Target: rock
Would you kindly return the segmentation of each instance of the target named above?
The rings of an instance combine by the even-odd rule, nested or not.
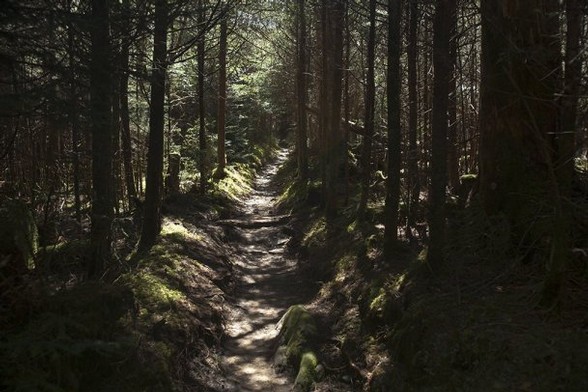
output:
[[[283,363],[298,364],[298,370],[294,390],[301,391],[309,391],[311,386],[319,377],[320,371],[317,357],[312,348],[312,343],[316,338],[318,332],[316,324],[311,314],[301,305],[295,305],[290,307],[280,321],[281,327],[280,333],[282,346],[279,347],[274,356],[274,364],[279,363]]]
[[[279,346],[275,353],[274,352],[273,361],[273,365],[277,372],[280,372],[286,369],[288,364],[288,359],[286,351],[286,346]]]
[[[318,365],[318,360],[316,356],[312,351],[308,351],[303,354],[300,363],[299,370],[297,376],[295,380],[295,386],[299,386],[303,391],[308,391],[314,382],[314,381],[318,379],[316,369]]]

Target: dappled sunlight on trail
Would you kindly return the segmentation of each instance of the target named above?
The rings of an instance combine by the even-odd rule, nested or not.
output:
[[[303,301],[301,286],[302,282],[298,272],[295,259],[286,254],[285,247],[289,238],[283,229],[290,217],[275,214],[274,207],[277,196],[277,190],[272,188],[271,181],[281,164],[287,159],[288,151],[283,149],[274,163],[267,166],[257,177],[253,191],[242,204],[242,216],[222,222],[238,238],[234,245],[239,256],[236,265],[240,274],[234,306],[227,324],[223,366],[229,383],[224,390],[233,391],[290,391],[291,381],[287,375],[278,373],[272,368],[271,357],[276,344],[275,340],[279,332],[277,323],[290,305]]]

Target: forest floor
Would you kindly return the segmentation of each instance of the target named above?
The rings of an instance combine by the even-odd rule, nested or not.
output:
[[[256,177],[253,190],[239,206],[237,215],[231,219],[216,222],[224,226],[235,252],[234,270],[237,283],[227,319],[221,367],[226,375],[225,391],[290,391],[293,382],[287,374],[276,372],[272,364],[272,357],[278,344],[279,320],[291,305],[303,303],[310,299],[314,293],[299,271],[296,258],[287,251],[287,244],[290,239],[288,232],[288,223],[290,216],[277,214],[275,206],[280,190],[272,182],[279,168],[288,159],[288,150],[281,150],[276,160],[266,166]]]
[[[556,313],[538,306],[543,270],[539,263],[515,259],[499,234],[505,230],[499,223],[490,222],[476,203],[453,217],[447,251],[449,263],[432,274],[421,247],[402,243],[389,261],[382,255],[383,231],[380,224],[383,206],[371,205],[367,224],[358,224],[350,207],[331,222],[324,217],[319,182],[298,183],[294,160],[284,148],[264,167],[269,151],[250,165],[235,163],[207,195],[190,192],[167,198],[160,242],[134,264],[127,264],[125,256],[136,242],[129,219],[118,219],[115,226],[120,266],[113,265],[102,282],[82,280],[90,243],[78,238],[41,248],[36,257],[37,268],[10,295],[9,311],[0,317],[0,390],[77,391],[205,391],[209,392],[290,391],[294,389],[318,392],[381,391],[588,391],[585,369],[588,362],[588,278],[585,261],[577,260],[570,267],[565,306]],[[310,383],[300,384],[304,360],[313,354]],[[298,310],[296,323],[281,318],[289,309]],[[295,381],[292,369],[300,364]]]
[[[272,363],[274,350],[279,346],[278,321],[290,306],[308,301],[316,293],[312,285],[308,285],[298,267],[296,257],[287,250],[291,232],[289,215],[279,215],[274,205],[281,191],[280,186],[272,182],[279,168],[288,159],[289,151],[284,149],[266,166],[260,167],[263,158],[259,157],[255,177],[253,166],[235,164],[227,169],[227,174],[206,197],[194,192],[172,196],[165,201],[165,213],[160,242],[131,266],[124,261],[136,240],[130,219],[116,221],[116,248],[120,258],[103,282],[86,282],[81,278],[88,253],[88,242],[74,239],[40,249],[38,263],[43,269],[30,276],[26,286],[19,287],[13,296],[13,318],[0,318],[0,390],[79,390],[80,385],[89,386],[88,390],[151,391],[290,391],[295,379],[287,372],[275,372]]]

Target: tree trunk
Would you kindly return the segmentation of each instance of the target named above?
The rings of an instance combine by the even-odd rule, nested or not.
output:
[[[420,134],[421,138],[420,143],[420,166],[422,175],[421,182],[424,182],[423,188],[428,188],[430,176],[430,140],[429,140],[431,125],[431,118],[432,106],[431,102],[430,73],[431,55],[430,50],[425,50],[423,54],[423,65],[422,100],[423,109],[421,110],[422,114],[422,125]],[[426,16],[423,19],[424,23],[423,30],[423,42],[430,42],[430,32]]]
[[[408,161],[408,174],[409,192],[406,233],[408,238],[412,239],[412,230],[416,225],[416,214],[419,203],[420,191],[420,187],[418,161],[419,151],[417,143],[418,121],[418,113],[417,72],[418,62],[417,37],[419,17],[418,0],[410,0],[410,10],[409,31],[407,55],[408,69],[408,100],[409,98],[408,133],[409,152]]]
[[[369,23],[367,43],[367,68],[366,83],[364,129],[365,131],[363,137],[362,144],[361,167],[362,171],[361,184],[361,192],[358,210],[358,218],[360,221],[364,220],[370,191],[372,144],[374,132],[375,98],[375,77],[374,73],[375,55],[376,33],[376,8],[377,4],[376,0],[369,0]]]
[[[400,110],[401,82],[400,67],[401,45],[400,33],[401,19],[401,3],[396,0],[388,0],[388,42],[387,91],[388,137],[388,175],[386,185],[385,224],[384,251],[389,261],[393,247],[398,239],[400,187],[401,141],[401,125]]]
[[[117,69],[115,69],[112,74],[112,135],[113,143],[112,141],[113,161],[112,165],[113,171],[113,181],[112,194],[115,212],[118,215],[120,211],[121,191],[122,185],[121,177],[120,142],[120,128],[121,124],[120,120],[121,116],[120,97],[119,90],[120,92],[120,70],[116,67],[112,67]],[[113,48],[112,55],[112,62],[115,64],[120,64],[120,53]]]
[[[305,71],[306,67],[306,32],[305,9],[305,0],[298,0],[298,43],[297,47],[298,51],[297,66],[297,73],[296,77],[297,81],[297,152],[298,174],[301,181],[305,182],[308,178],[308,165],[307,134],[306,97],[306,75]]]
[[[345,151],[347,151],[349,145],[350,131],[349,133],[350,127],[349,123],[350,121],[350,82],[351,50],[351,30],[349,24],[349,9],[347,8],[346,12],[345,35],[345,46],[344,91],[344,100],[343,104],[344,118],[344,141]],[[345,158],[344,165],[344,205],[347,206],[349,201],[350,189],[350,162]]]
[[[224,14],[221,19],[220,30],[219,66],[219,81],[218,102],[217,125],[218,140],[217,151],[217,162],[218,166],[215,175],[216,178],[220,178],[224,177],[224,172],[226,164],[225,139],[226,113],[227,83],[226,67],[227,55],[227,10],[223,10]]]
[[[180,179],[181,159],[181,155],[178,153],[171,153],[168,157],[168,167],[167,174],[165,180],[166,195],[174,195],[180,193]]]
[[[567,195],[571,192],[572,180],[574,169],[575,139],[579,88],[581,84],[582,61],[581,52],[581,44],[580,40],[582,33],[582,10],[580,4],[580,0],[565,0],[566,10],[567,28],[565,54],[564,92],[561,102],[561,131],[558,136],[557,145],[556,162],[557,174],[562,192]]]
[[[198,103],[199,125],[199,160],[200,182],[200,190],[203,194],[205,192],[208,179],[208,171],[206,161],[206,126],[204,94],[205,51],[205,8],[202,0],[199,0],[198,23],[201,27],[200,36],[197,46],[198,90]]]
[[[451,25],[446,22],[452,20],[456,11],[456,0],[437,0],[434,21],[433,64],[434,68],[433,99],[432,145],[431,170],[431,184],[429,194],[429,246],[427,256],[429,263],[433,266],[439,265],[443,260],[443,251],[445,240],[445,206],[447,178],[447,141],[448,121],[447,117],[449,88],[452,70],[450,56],[450,41]]]
[[[347,4],[347,0],[337,0],[333,6],[332,12],[328,17],[332,27],[328,29],[332,35],[332,49],[330,65],[332,68],[330,72],[331,83],[331,87],[327,93],[331,107],[329,112],[330,132],[329,142],[331,143],[329,147],[330,154],[328,172],[328,182],[329,196],[327,199],[327,216],[333,217],[338,213],[343,188],[342,183],[344,167],[347,156],[347,152],[341,127],[342,91],[343,61],[343,49],[344,39],[343,34]]]
[[[328,155],[327,130],[329,122],[329,104],[327,94],[329,86],[328,70],[329,60],[329,56],[328,49],[329,41],[327,30],[327,16],[329,12],[328,6],[324,1],[319,8],[320,17],[318,18],[320,22],[318,32],[319,37],[318,41],[320,54],[320,65],[316,64],[318,69],[320,66],[320,74],[318,92],[318,96],[320,111],[318,118],[318,145],[320,153],[318,156],[324,159],[319,159],[320,166],[321,189],[325,208],[328,195],[327,185]]]
[[[91,221],[91,259],[88,265],[88,279],[99,279],[104,269],[111,259],[111,227],[113,216],[112,183],[112,104],[111,47],[109,29],[109,0],[92,0],[91,60],[90,73],[90,96],[92,143],[92,179],[93,189]]]
[[[82,222],[81,207],[80,180],[80,135],[78,106],[78,102],[75,72],[74,43],[74,37],[73,24],[70,20],[68,27],[69,63],[70,71],[70,98],[69,119],[71,128],[72,146],[73,181],[75,219],[78,225],[78,228],[81,232],[81,220]],[[71,0],[68,4],[70,11],[72,6]]]
[[[143,224],[138,249],[140,253],[148,251],[155,243],[161,229],[162,176],[163,172],[164,126],[165,87],[167,63],[167,29],[168,9],[167,0],[156,0],[155,7],[154,45],[153,56],[153,66],[151,78],[151,99],[149,123],[149,138],[146,180],[145,202],[143,208]]]
[[[448,171],[448,183],[453,193],[457,192],[460,183],[459,178],[459,159],[457,147],[457,83],[456,78],[457,74],[456,70],[458,41],[457,36],[457,9],[452,14],[450,20],[445,21],[450,27],[449,38],[450,36],[450,43],[449,58],[451,70],[451,76],[449,85],[448,120],[448,147],[447,151]]]
[[[565,0],[567,30],[565,52],[565,68],[563,94],[560,107],[560,132],[556,136],[554,143],[555,154],[554,159],[555,174],[559,185],[560,210],[553,243],[553,255],[549,265],[544,288],[544,302],[549,303],[559,300],[562,296],[564,274],[570,249],[573,247],[571,231],[572,217],[573,212],[567,200],[571,197],[575,163],[574,159],[577,111],[579,88],[581,81],[582,63],[581,59],[582,11],[579,0]],[[556,25],[551,28],[560,27]]]
[[[346,157],[346,148],[341,130],[341,116],[343,49],[343,33],[346,5],[346,0],[330,0],[323,3],[324,23],[323,30],[323,63],[322,76],[325,82],[323,96],[324,101],[322,105],[325,111],[324,132],[325,181],[323,188],[325,195],[325,207],[326,215],[330,219],[336,216],[339,208],[339,188],[343,187],[341,174]]]
[[[555,98],[558,91],[558,71],[560,62],[560,42],[557,36],[559,25],[556,0],[529,0],[524,6],[504,0],[483,0],[482,5],[482,70],[480,124],[482,136],[480,154],[480,194],[488,216],[503,215],[510,224],[512,243],[523,245],[522,254],[532,253],[544,259],[547,269],[544,299],[550,302],[559,295],[568,249],[569,228],[562,206],[562,193],[553,160],[551,138],[558,131],[559,111]]]
[[[129,64],[130,32],[129,28],[130,22],[130,5],[129,0],[123,0],[122,5],[122,10],[123,36],[121,44],[120,63],[120,85],[119,89],[120,97],[120,109],[122,158],[125,176],[125,185],[127,197],[127,202],[130,209],[134,202],[137,198],[132,161],[132,143],[130,127],[129,99],[128,94],[129,70]]]

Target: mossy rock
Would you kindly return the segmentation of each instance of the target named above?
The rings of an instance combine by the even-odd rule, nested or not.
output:
[[[315,321],[312,315],[301,305],[293,305],[288,310],[281,320],[281,328],[282,346],[277,351],[280,357],[285,358],[287,362],[294,365],[298,365],[298,371],[295,383],[295,390],[302,391],[308,391],[313,383],[317,380],[319,372],[315,371],[318,365],[318,360],[316,355],[311,348],[318,334],[318,329]]]
[[[317,370],[319,363],[315,353],[311,351],[306,351],[308,352],[303,353],[301,359],[298,373],[296,377],[294,385],[295,385],[294,390],[307,391],[309,390],[313,383],[317,380],[319,372]]]
[[[302,356],[304,349],[317,335],[317,327],[311,314],[301,305],[293,305],[287,311],[282,320],[282,329],[281,333],[283,341],[287,348],[287,356],[290,362],[297,362]]]

